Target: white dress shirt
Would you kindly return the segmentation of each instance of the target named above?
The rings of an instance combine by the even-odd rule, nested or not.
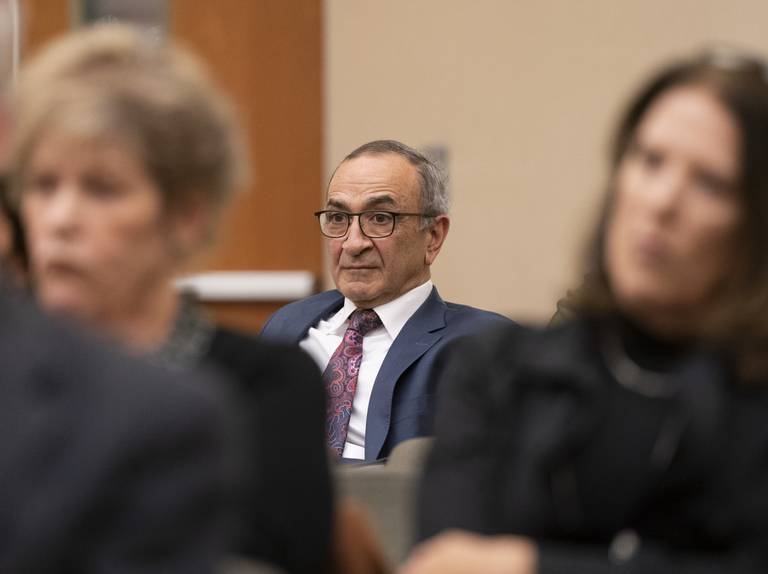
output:
[[[374,308],[382,322],[382,326],[370,331],[363,339],[362,358],[343,456],[352,459],[364,459],[367,411],[376,376],[393,342],[405,324],[431,294],[433,282],[429,280],[423,284],[409,291],[392,301]],[[300,347],[309,353],[323,371],[342,340],[349,323],[349,317],[356,307],[350,300],[345,298],[343,307],[337,312],[326,320],[320,320],[317,325],[309,329],[307,336],[300,343]]]

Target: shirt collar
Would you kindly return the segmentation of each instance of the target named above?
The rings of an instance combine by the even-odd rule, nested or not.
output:
[[[394,300],[374,308],[389,336],[394,340],[410,318],[428,298],[433,288],[433,283],[430,279],[421,285],[410,290]],[[339,334],[343,334],[346,329],[349,317],[357,308],[353,302],[345,298],[343,307],[327,320],[327,327],[329,331],[335,331]]]

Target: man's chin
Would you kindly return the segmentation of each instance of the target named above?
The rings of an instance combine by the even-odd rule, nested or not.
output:
[[[368,303],[376,300],[380,294],[378,290],[375,287],[368,284],[362,284],[358,282],[340,282],[338,286],[339,291],[348,299],[355,303],[359,307],[368,307]]]

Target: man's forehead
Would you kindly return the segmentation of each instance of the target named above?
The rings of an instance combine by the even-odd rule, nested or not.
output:
[[[369,197],[373,201],[379,201],[387,197],[403,202],[411,198],[417,199],[420,189],[418,171],[407,159],[393,153],[364,155],[342,162],[337,169],[329,183],[328,192],[328,200],[337,195],[340,199],[345,196],[353,197],[364,196]]]

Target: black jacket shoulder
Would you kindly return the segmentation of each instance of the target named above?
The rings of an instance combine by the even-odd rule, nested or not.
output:
[[[325,394],[319,369],[308,355],[295,346],[266,342],[245,333],[218,327],[205,358],[207,363],[228,377],[235,388],[250,441],[251,455],[249,486],[244,496],[245,526],[236,548],[237,552],[278,566],[289,573],[322,573],[329,569],[332,522],[332,492],[327,450],[325,444]]]

